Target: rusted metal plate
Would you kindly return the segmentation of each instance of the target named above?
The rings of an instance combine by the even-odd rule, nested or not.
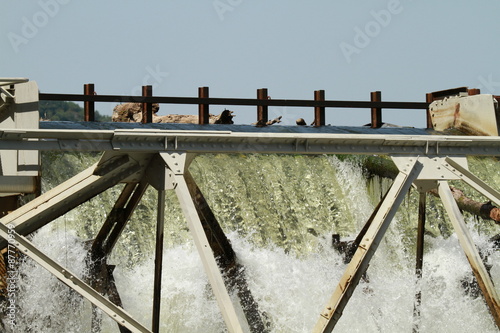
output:
[[[442,131],[453,128],[467,134],[476,135],[499,136],[499,121],[498,104],[495,98],[491,95],[485,94],[480,95],[466,96],[452,96],[439,100],[434,101],[430,106],[430,111],[431,119],[434,130],[438,131]]]

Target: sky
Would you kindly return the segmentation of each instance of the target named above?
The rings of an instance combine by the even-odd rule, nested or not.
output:
[[[370,92],[380,90],[384,101],[424,102],[428,92],[464,86],[481,89],[481,93],[500,94],[500,19],[500,1],[464,1],[384,0],[362,1],[328,0],[303,1],[293,0],[164,0],[132,1],[60,0],[14,1],[0,0],[3,9],[0,13],[0,77],[25,77],[37,82],[41,93],[82,93],[84,83],[95,83],[95,93],[105,95],[140,95],[142,85],[152,85],[154,96],[197,96],[199,86],[209,86],[211,97],[255,98],[257,89],[266,87],[272,99],[313,99],[315,90],[323,89],[327,100],[369,100]],[[326,123],[333,125],[360,126],[370,122],[369,109],[326,109]],[[383,110],[383,122],[406,126],[425,127],[425,112],[421,110]],[[269,109],[269,118],[282,117],[282,124],[291,125],[301,116],[309,123],[313,121],[313,108],[276,107]],[[235,114],[234,122],[248,124],[256,121],[256,107],[228,106]],[[158,115],[187,113],[196,114],[197,106],[161,104]],[[112,115],[113,103],[97,103],[96,108],[101,114]],[[218,115],[226,106],[210,106],[210,112]]]

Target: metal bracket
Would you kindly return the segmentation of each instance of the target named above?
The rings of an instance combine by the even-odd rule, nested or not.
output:
[[[417,158],[419,162],[423,164],[423,170],[418,174],[417,180],[428,180],[432,181],[437,180],[457,180],[462,179],[457,174],[445,167],[447,157],[437,156],[414,156],[416,157],[408,156],[396,155],[391,157],[394,162],[400,171],[406,173],[413,161]],[[465,156],[453,157],[453,161],[464,169],[468,169],[467,160]]]
[[[146,171],[145,175],[148,182],[150,184],[158,191],[175,189],[176,185],[175,175],[173,171],[169,168],[164,159],[159,155],[155,155],[151,161]]]
[[[161,152],[159,154],[166,164],[169,169],[176,175],[183,175],[187,167],[186,162],[186,153],[184,152],[178,153],[180,152]]]

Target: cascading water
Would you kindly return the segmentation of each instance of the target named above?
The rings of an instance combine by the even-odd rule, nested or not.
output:
[[[201,155],[194,160],[190,170],[230,240],[239,260],[246,268],[248,284],[269,327],[271,332],[311,332],[323,308],[331,295],[346,267],[341,256],[331,247],[331,234],[338,233],[345,239],[354,239],[391,181],[375,177],[367,178],[360,164],[362,157],[260,155]],[[413,323],[413,307],[416,291],[421,289],[422,301],[419,332],[497,332],[496,327],[481,297],[474,297],[464,291],[463,281],[472,279],[469,266],[441,206],[429,195],[423,278],[418,284],[415,277],[415,247],[418,194],[411,191],[398,212],[368,269],[368,282],[360,282],[334,331],[341,332],[411,332]],[[170,190],[167,194],[161,324],[161,332],[226,332],[225,326],[175,196]],[[73,292],[28,258],[18,267],[19,288],[16,292],[18,310],[15,329],[5,323],[6,332],[90,332],[91,305]],[[151,321],[153,284],[156,193],[149,189],[119,241],[109,262],[117,265],[114,274],[124,307],[132,316],[149,328]],[[81,277],[85,272],[85,241],[94,238],[119,193],[121,185],[105,192],[38,231],[31,240],[50,256]],[[45,191],[95,161],[96,155],[44,153],[42,163],[44,168],[43,186]],[[470,159],[470,169],[499,191],[500,185],[497,162],[493,159]],[[492,222],[478,221],[472,217],[465,216],[477,242],[486,252],[490,246],[487,240],[498,230]],[[116,323],[103,314],[102,332],[119,332]],[[498,256],[491,248],[492,277],[498,286]],[[472,190],[460,185],[470,197],[477,197]]]

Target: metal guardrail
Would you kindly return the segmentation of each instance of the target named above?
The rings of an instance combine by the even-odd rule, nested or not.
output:
[[[126,130],[122,129],[111,130],[53,129],[24,130],[20,129],[4,130],[0,131],[0,150],[28,150],[93,151],[112,151],[154,153],[160,151],[179,151],[191,153],[270,153],[293,154],[364,154],[430,156],[500,156],[500,143],[497,137],[488,136],[480,137],[436,135],[352,134],[317,133],[279,133],[212,131],[166,130],[152,128],[139,130],[135,129]]]

